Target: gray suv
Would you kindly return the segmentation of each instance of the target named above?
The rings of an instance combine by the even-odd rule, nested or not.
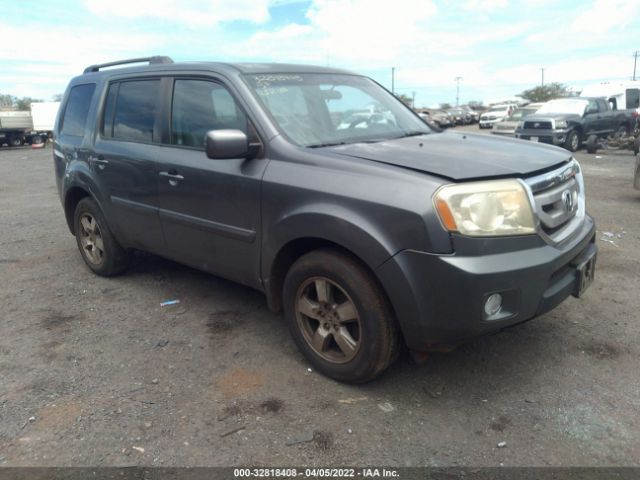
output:
[[[452,348],[472,338],[524,322],[553,308],[570,295],[580,296],[593,280],[596,255],[594,220],[586,213],[584,184],[580,166],[568,151],[553,147],[465,133],[434,133],[418,116],[373,80],[347,71],[310,66],[270,64],[175,63],[165,56],[94,65],[69,82],[55,128],[54,158],[56,179],[68,225],[87,266],[98,275],[113,276],[126,269],[132,249],[147,251],[264,291],[270,309],[282,311],[297,346],[316,369],[337,380],[358,383],[373,379],[393,362],[403,344],[416,354]]]

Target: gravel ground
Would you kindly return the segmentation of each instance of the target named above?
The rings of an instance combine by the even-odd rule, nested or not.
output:
[[[582,300],[570,299],[549,314],[528,323],[462,347],[449,354],[431,354],[426,364],[418,367],[405,357],[376,382],[357,387],[338,384],[310,370],[296,349],[280,317],[269,312],[260,293],[153,256],[139,255],[128,274],[108,280],[89,273],[65,224],[54,181],[51,149],[0,151],[0,263],[0,465],[272,465],[511,466],[640,465],[640,385],[638,372],[640,328],[640,193],[632,188],[633,157],[630,151],[597,156],[577,153],[586,174],[589,212],[597,218],[600,253],[596,281]],[[179,298],[180,304],[161,308],[161,301]]]

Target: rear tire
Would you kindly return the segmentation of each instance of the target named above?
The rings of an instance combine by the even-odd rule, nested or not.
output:
[[[77,204],[74,215],[74,231],[78,247],[83,259],[88,267],[96,274],[107,277],[119,274],[125,270],[129,264],[130,254],[120,246],[109,229],[103,214],[97,203],[90,197],[85,197]]]
[[[564,148],[572,152],[574,152],[578,150],[580,146],[580,138],[579,134],[575,130],[571,130],[568,134],[564,144]]]
[[[14,147],[19,147],[23,145],[23,143],[22,139],[15,137],[14,137],[9,140],[9,146]]]
[[[598,148],[598,138],[597,136],[592,134],[588,138],[586,142],[586,148],[587,152],[591,154],[595,154],[597,152]]]
[[[362,383],[372,380],[392,364],[399,352],[399,334],[394,317],[383,290],[369,271],[355,258],[340,251],[328,249],[320,249],[304,255],[293,264],[286,276],[283,289],[284,314],[293,339],[303,354],[316,370],[333,379],[349,383]]]

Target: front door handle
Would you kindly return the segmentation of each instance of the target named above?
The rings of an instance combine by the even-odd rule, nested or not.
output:
[[[100,169],[104,169],[105,166],[108,165],[109,161],[105,159],[102,155],[94,156],[90,155],[89,157],[88,155],[87,161],[91,164],[97,164]]]
[[[185,178],[181,175],[176,173],[170,172],[162,171],[158,173],[161,177],[165,177],[168,178],[169,184],[172,186],[177,186],[179,182]]]

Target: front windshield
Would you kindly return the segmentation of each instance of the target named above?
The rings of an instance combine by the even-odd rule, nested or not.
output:
[[[284,134],[299,146],[314,147],[361,142],[373,142],[430,132],[429,127],[398,100],[371,80],[360,76],[336,74],[253,74],[245,76],[249,84]]]
[[[519,120],[526,116],[531,114],[536,113],[536,109],[518,109],[513,112],[508,118],[510,120]]]
[[[583,99],[559,99],[550,101],[544,104],[536,113],[544,114],[547,113],[560,113],[582,115],[584,114],[586,106],[588,105],[588,101]]]

